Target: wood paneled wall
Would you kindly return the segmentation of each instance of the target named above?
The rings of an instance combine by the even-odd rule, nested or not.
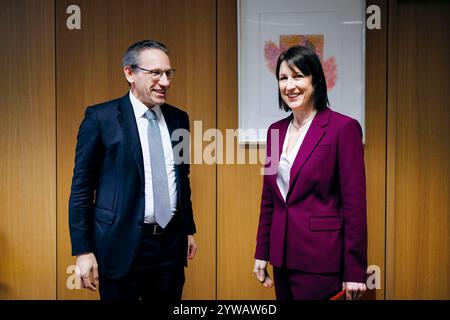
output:
[[[223,164],[218,166],[217,181],[217,240],[218,244],[217,255],[217,299],[274,299],[274,289],[264,290],[255,278],[253,272],[254,252],[256,241],[256,233],[259,217],[259,209],[262,186],[262,178],[259,164]],[[218,127],[224,134],[226,129],[238,129],[237,82],[237,10],[235,1],[218,0],[218,58],[217,102]],[[244,148],[247,160],[249,149],[238,145],[237,148]]]
[[[58,299],[96,298],[98,296],[83,290],[69,290],[66,285],[66,281],[69,276],[65,271],[76,262],[70,255],[70,245],[68,229],[67,216],[77,130],[82,118],[86,106],[122,96],[129,90],[124,77],[121,64],[122,56],[128,46],[141,39],[156,39],[168,45],[172,66],[178,70],[171,87],[168,102],[189,112],[192,129],[194,121],[202,121],[203,128],[212,128],[216,126],[215,61],[216,54],[215,40],[216,10],[215,1],[203,0],[155,0],[151,1],[141,0],[131,2],[126,0],[86,0],[84,1],[58,1],[56,6],[57,112],[58,232]],[[189,265],[186,275],[184,298],[191,299],[215,299],[215,165],[192,165],[191,170],[191,186],[193,190],[193,205],[198,232],[195,238],[199,248],[197,256]],[[68,30],[65,26],[66,16],[66,7],[76,3],[81,9],[82,22],[81,30]]]
[[[450,160],[450,145],[448,139],[450,135],[450,93],[449,89],[450,77],[450,42],[449,38],[450,22],[450,3],[446,1],[400,1],[390,3],[390,17],[391,25],[389,37],[389,80],[388,103],[388,182],[387,277],[387,299],[450,299]]]
[[[0,17],[0,49],[1,53],[0,68],[3,74],[0,85],[2,104],[0,108],[0,294],[0,299],[56,299],[56,293],[56,189],[55,116],[55,75],[54,4],[52,0],[39,1],[29,0],[6,0],[1,2]]]
[[[367,1],[367,5],[379,5],[381,12],[381,29],[366,30],[366,74],[365,119],[366,131],[364,152],[365,152],[366,181],[368,244],[368,264],[378,266],[380,271],[380,278],[381,288],[367,292],[366,298],[375,299],[383,299],[385,294],[385,228],[386,224],[385,212],[386,158],[386,103],[387,89],[386,84],[387,56],[388,10],[386,1],[380,0]]]

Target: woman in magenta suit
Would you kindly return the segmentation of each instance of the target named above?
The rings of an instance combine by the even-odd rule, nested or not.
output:
[[[266,288],[275,284],[276,299],[286,300],[313,299],[328,299],[342,289],[346,289],[346,299],[359,299],[366,290],[367,242],[365,175],[361,127],[357,121],[329,109],[325,77],[319,58],[310,48],[295,45],[282,53],[277,61],[276,74],[279,86],[279,108],[292,112],[288,117],[272,124],[268,129],[266,170],[264,178],[254,268],[255,275]],[[273,283],[266,270],[269,261],[273,266],[274,278]]]

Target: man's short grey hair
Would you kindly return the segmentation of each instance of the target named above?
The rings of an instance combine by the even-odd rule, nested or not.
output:
[[[162,51],[167,54],[168,50],[164,44],[154,40],[143,40],[138,42],[137,42],[129,47],[126,51],[123,57],[123,67],[130,66],[134,70],[139,63],[139,55],[143,50],[148,49],[158,49]]]

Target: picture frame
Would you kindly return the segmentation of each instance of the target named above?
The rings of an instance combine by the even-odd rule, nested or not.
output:
[[[331,109],[356,119],[362,127],[364,136],[365,126],[365,0],[237,0],[238,24],[238,140],[240,144],[265,144],[267,129],[270,124],[288,116],[288,113],[279,109],[278,94],[278,85],[274,70],[280,53],[295,44],[305,45],[313,48],[321,60],[327,82],[328,94]]]

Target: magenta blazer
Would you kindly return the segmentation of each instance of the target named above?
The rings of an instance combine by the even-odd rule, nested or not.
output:
[[[273,166],[277,169],[284,140],[292,115],[271,125],[268,131],[266,175],[264,177],[255,259],[268,260],[274,266],[279,267],[283,266],[288,268],[311,273],[341,273],[344,281],[366,283],[367,256],[366,192],[362,132],[359,123],[355,120],[326,108],[316,114],[304,139],[290,172],[290,185],[285,202],[276,183],[276,172],[269,172],[268,167]],[[273,130],[278,130],[278,146],[271,152]]]

